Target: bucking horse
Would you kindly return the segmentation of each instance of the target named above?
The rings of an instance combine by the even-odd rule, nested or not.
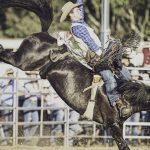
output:
[[[0,50],[0,61],[10,64],[24,71],[37,71],[41,72],[44,68],[46,71],[46,77],[47,79],[58,94],[69,106],[81,114],[84,114],[91,96],[90,90],[83,92],[85,88],[89,87],[93,80],[93,70],[86,67],[82,64],[73,56],[69,53],[68,49],[65,45],[59,46],[57,44],[57,40],[53,37],[47,32],[38,32],[40,33],[35,33],[25,38],[16,52],[9,51],[5,50],[1,45]],[[93,120],[101,124],[104,124],[106,128],[110,128],[112,136],[116,142],[118,146],[119,150],[130,150],[126,142],[123,138],[122,131],[123,127],[123,123],[129,116],[120,119],[117,108],[111,107],[108,99],[106,95],[104,86],[98,88],[96,93],[95,100],[95,105],[94,109]],[[118,90],[123,98],[125,99],[132,108],[131,115],[137,112],[150,110],[150,88],[142,83],[133,81],[121,81],[118,85]],[[10,0],[14,7],[16,1],[17,1],[17,6],[21,7],[24,1],[19,0]],[[37,0],[38,3],[42,2],[46,2],[46,0]],[[28,0],[29,3],[35,2],[35,0]],[[23,5],[23,8],[26,8],[25,5]],[[32,9],[27,8],[31,11]],[[27,5],[28,7],[31,5]]]

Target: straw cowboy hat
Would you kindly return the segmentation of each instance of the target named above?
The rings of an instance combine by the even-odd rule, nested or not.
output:
[[[67,17],[70,12],[73,8],[78,7],[84,4],[75,4],[69,1],[69,2],[66,3],[61,10],[62,12],[61,19],[60,17],[60,22],[64,22],[62,21],[66,20]]]

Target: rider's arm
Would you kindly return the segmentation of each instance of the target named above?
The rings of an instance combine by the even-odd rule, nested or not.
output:
[[[84,44],[85,42],[89,48],[90,49],[95,52],[97,52],[100,48],[94,41],[92,37],[90,35],[88,31],[85,27],[81,25],[76,25],[78,26],[73,26],[72,29],[73,36],[74,35],[79,38],[83,40]]]
[[[84,19],[84,8],[82,4],[79,8],[81,12],[82,19]],[[76,3],[83,4],[82,0],[77,0]]]

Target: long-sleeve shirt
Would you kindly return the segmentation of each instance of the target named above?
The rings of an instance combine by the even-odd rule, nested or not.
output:
[[[85,23],[84,18],[84,9],[82,4],[79,8],[81,13],[82,18],[81,19],[76,21],[72,21],[72,25],[74,23],[78,23],[78,25],[74,26],[72,26],[71,31],[72,29],[72,34],[81,39],[82,39],[82,40],[89,48],[90,49],[93,51],[96,51],[100,49],[100,47],[96,44],[94,40],[89,33],[89,32],[85,26],[86,26],[90,27]],[[82,0],[77,0],[76,4],[77,3],[83,4]]]

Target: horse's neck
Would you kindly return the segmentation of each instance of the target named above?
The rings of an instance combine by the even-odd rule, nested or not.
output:
[[[48,78],[51,84],[61,98],[68,104],[73,108],[78,111],[82,111],[85,109],[85,105],[89,99],[90,97],[90,92],[88,91],[85,93],[83,93],[84,88],[88,87],[91,84],[92,80],[92,75],[90,70],[83,66],[81,64],[70,57],[67,58],[67,59],[60,61],[54,64],[52,68],[49,71],[48,76],[49,74]],[[81,102],[82,100],[82,104],[81,106]]]

